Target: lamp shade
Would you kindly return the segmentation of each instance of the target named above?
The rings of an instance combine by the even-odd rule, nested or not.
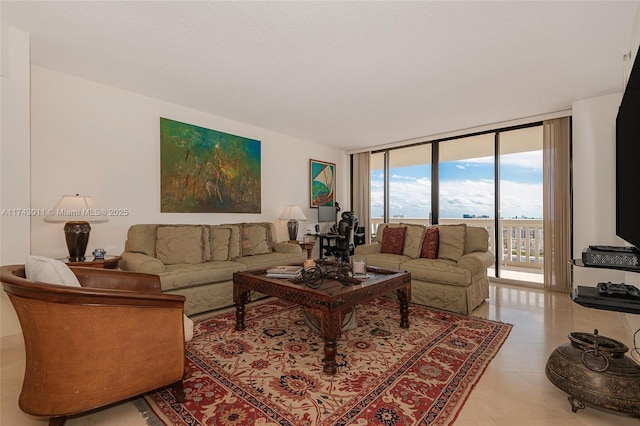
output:
[[[99,209],[91,196],[81,196],[77,194],[75,195],[64,195],[48,213],[43,220],[49,222],[58,222],[81,221],[93,223],[108,222],[106,211]]]
[[[297,220],[307,220],[306,216],[303,213],[300,208],[296,205],[287,205],[281,214],[278,218],[280,220],[288,220],[292,219]]]

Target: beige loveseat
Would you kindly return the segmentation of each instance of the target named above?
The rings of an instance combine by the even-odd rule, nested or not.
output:
[[[184,295],[186,299],[184,310],[186,315],[190,315],[232,305],[233,301],[233,272],[304,262],[306,256],[299,245],[275,241],[276,235],[275,226],[271,223],[239,223],[218,225],[137,224],[130,227],[119,267],[124,270],[159,275],[162,293]]]
[[[427,227],[413,224],[394,223],[379,225],[376,235],[376,242],[355,247],[355,255],[365,258],[369,266],[408,271],[412,277],[412,302],[438,308],[465,314],[469,314],[485,300],[489,297],[487,270],[494,262],[494,256],[488,249],[488,232],[485,228],[468,226],[464,224],[454,225],[437,225],[439,242],[435,259],[421,257]],[[406,227],[404,242],[401,254],[382,253],[385,227]]]

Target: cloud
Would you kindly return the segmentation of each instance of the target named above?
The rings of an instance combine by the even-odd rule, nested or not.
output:
[[[442,182],[440,190],[440,218],[460,218],[465,214],[494,216],[494,182],[490,180],[463,180]],[[390,215],[404,214],[408,217],[418,217],[425,218],[429,216],[431,202],[430,179],[416,179],[412,180],[393,181],[390,185]],[[504,218],[521,217],[542,218],[542,184],[521,183],[510,181],[501,181],[501,191],[500,216]],[[383,184],[372,182],[371,195],[372,217],[381,217],[383,210]]]
[[[413,180],[417,179],[414,177],[401,175],[393,174],[390,177],[390,179],[394,179],[407,180]]]
[[[478,216],[486,215],[491,217],[495,216],[494,197],[494,179],[465,179],[462,171],[458,179],[440,182],[440,210],[439,214],[441,218],[461,218],[464,213]],[[428,217],[431,203],[431,180],[427,177],[416,177],[401,175],[396,172],[390,178],[390,215],[403,214],[409,217]],[[513,181],[505,172],[502,176],[501,185],[500,216],[504,218],[523,217],[542,218],[542,182],[522,182]],[[501,155],[501,166],[518,169],[529,177],[529,180],[535,180],[542,167],[542,151]],[[383,210],[384,172],[375,170],[372,174],[371,191],[372,217],[381,217]],[[486,167],[493,164],[494,156],[463,160],[454,163],[457,169],[464,170],[469,168]]]

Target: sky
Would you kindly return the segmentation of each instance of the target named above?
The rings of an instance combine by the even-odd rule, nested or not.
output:
[[[464,214],[494,217],[494,157],[486,157],[469,160],[453,161],[440,164],[440,218],[462,218]],[[501,155],[500,184],[500,218],[542,218],[542,151]],[[390,216],[403,215],[408,218],[425,218],[429,216],[431,191],[431,164],[393,168],[390,174]],[[371,217],[381,217],[383,212],[383,170],[373,170],[371,182]]]

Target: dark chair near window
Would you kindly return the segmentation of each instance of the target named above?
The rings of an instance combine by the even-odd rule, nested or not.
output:
[[[337,260],[348,261],[350,256],[353,254],[355,246],[354,239],[354,232],[358,225],[358,219],[354,217],[354,213],[351,211],[342,212],[341,218],[342,217],[338,224],[338,236],[335,245],[330,249],[331,253]]]

